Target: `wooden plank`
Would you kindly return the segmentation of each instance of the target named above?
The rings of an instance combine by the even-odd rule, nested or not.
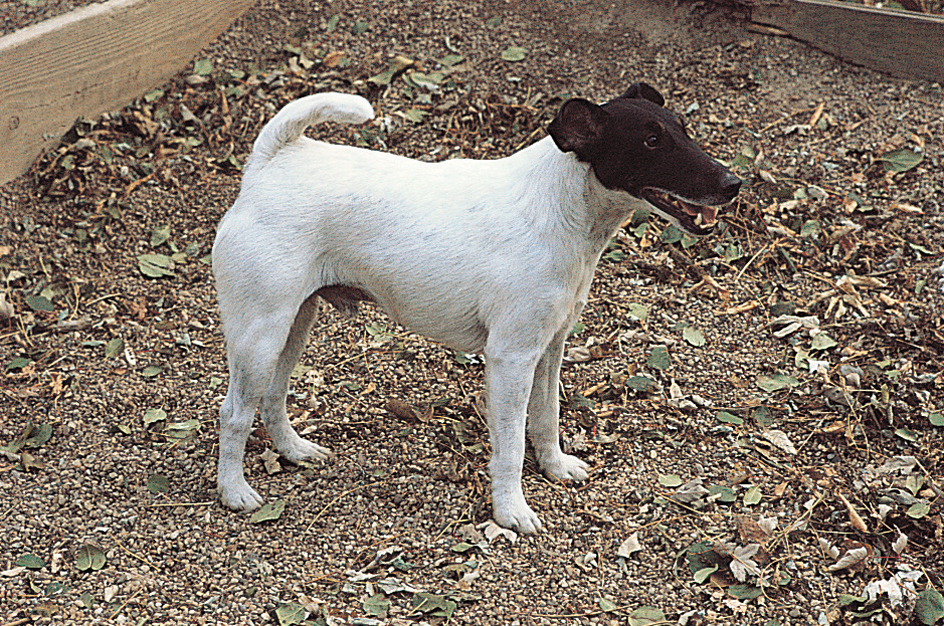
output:
[[[894,10],[882,9],[832,0],[762,0],[751,8],[751,21],[783,29],[794,37],[848,61],[899,77],[944,82],[944,17]]]
[[[79,117],[94,118],[104,112],[119,108],[164,82],[183,68],[199,50],[216,37],[252,4],[254,0],[112,0],[91,5],[18,31],[0,38],[0,185],[24,172],[42,150],[54,145]]]

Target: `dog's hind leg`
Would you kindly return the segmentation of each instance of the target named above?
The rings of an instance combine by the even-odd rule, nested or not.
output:
[[[284,346],[281,352],[273,375],[260,404],[260,412],[268,434],[272,438],[274,447],[284,458],[294,463],[312,459],[327,460],[332,454],[329,450],[300,437],[288,420],[285,402],[291,374],[307,344],[308,337],[312,324],[317,316],[319,299],[315,296],[311,296],[303,303],[296,316]]]
[[[583,480],[588,477],[587,464],[575,456],[565,455],[561,449],[559,439],[559,376],[565,341],[570,329],[569,324],[556,334],[541,357],[535,371],[534,381],[528,406],[528,435],[534,449],[538,465],[545,474],[560,480]]]
[[[262,497],[247,484],[244,473],[243,458],[246,444],[257,408],[272,377],[291,322],[290,316],[282,325],[283,331],[279,332],[279,324],[269,319],[253,319],[236,333],[227,333],[227,347],[230,377],[227,393],[220,411],[220,447],[218,471],[218,489],[222,503],[232,510],[254,510],[263,503]]]

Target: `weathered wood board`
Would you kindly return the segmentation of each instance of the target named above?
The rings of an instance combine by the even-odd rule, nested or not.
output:
[[[168,79],[183,68],[199,50],[216,37],[252,4],[254,0],[111,0],[105,3],[90,5],[0,38],[0,185],[25,172],[41,151],[56,143],[78,117],[95,117],[106,111],[117,109]]]
[[[762,0],[751,6],[751,20],[759,24],[773,26],[785,31],[794,37],[848,61],[899,77],[944,82],[944,17],[894,10],[882,9],[832,0]]]

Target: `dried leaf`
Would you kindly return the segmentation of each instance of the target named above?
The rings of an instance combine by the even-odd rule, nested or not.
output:
[[[780,430],[767,430],[762,433],[762,436],[769,442],[781,450],[789,454],[793,455],[797,454],[797,450],[793,445],[786,433]]]
[[[500,526],[493,520],[489,518],[489,520],[478,525],[476,528],[482,531],[489,543],[499,537],[504,537],[511,543],[516,543],[518,536],[516,532]]]
[[[850,520],[851,525],[857,530],[862,533],[869,533],[868,529],[864,521],[855,510],[851,503],[848,501],[842,493],[837,492],[837,494],[840,499],[846,506]]]
[[[840,560],[825,569],[829,572],[834,572],[849,568],[865,560],[868,556],[868,550],[864,546],[847,551]]]
[[[638,532],[635,532],[620,545],[617,551],[617,556],[624,558],[629,558],[631,554],[642,550],[642,546],[639,542],[638,536]]]

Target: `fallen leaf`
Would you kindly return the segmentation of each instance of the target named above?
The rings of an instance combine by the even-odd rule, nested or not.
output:
[[[778,448],[787,453],[793,455],[797,454],[797,450],[793,445],[788,436],[783,431],[774,429],[775,430],[768,430],[763,432],[762,435],[766,440]]]
[[[516,532],[499,526],[494,520],[490,519],[489,520],[478,525],[476,528],[482,531],[489,543],[499,537],[503,537],[511,543],[516,543],[518,536]]]
[[[629,558],[631,554],[642,550],[642,547],[638,539],[638,532],[635,532],[620,545],[617,551],[617,556],[624,558]]]
[[[517,46],[510,46],[501,53],[501,58],[506,61],[513,62],[523,61],[527,55],[527,49]]]
[[[864,546],[847,551],[840,560],[825,569],[829,572],[834,572],[849,568],[865,560],[868,556],[868,550]]]
[[[267,521],[277,520],[282,514],[285,508],[285,500],[278,500],[273,503],[266,503],[250,517],[249,522],[254,524],[258,524]]]

